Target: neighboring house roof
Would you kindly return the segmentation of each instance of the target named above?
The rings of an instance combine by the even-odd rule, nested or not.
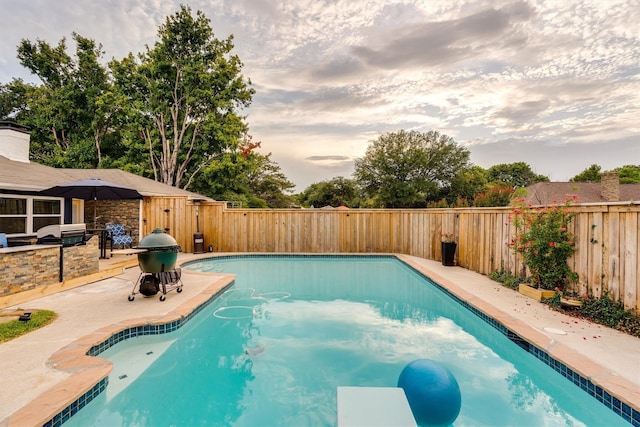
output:
[[[0,192],[7,190],[14,192],[30,193],[40,191],[53,186],[86,179],[97,178],[117,184],[135,189],[144,196],[184,196],[194,199],[213,200],[205,196],[191,192],[117,169],[69,169],[55,168],[31,162],[14,161],[0,155]]]
[[[527,187],[527,195],[525,198],[525,203],[536,205],[548,205],[558,203],[562,203],[565,198],[570,195],[576,195],[578,198],[578,203],[607,203],[612,202],[602,197],[602,183],[568,182],[540,182]],[[619,202],[623,202],[640,201],[640,184],[619,184]]]

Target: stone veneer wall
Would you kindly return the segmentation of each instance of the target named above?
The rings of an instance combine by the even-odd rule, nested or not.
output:
[[[29,249],[25,245],[24,250],[0,252],[0,263],[3,267],[3,273],[0,277],[0,297],[59,283],[60,247],[56,246],[34,249]],[[99,272],[98,258],[99,256],[98,237],[93,237],[84,245],[63,248],[63,279],[67,280]]]
[[[103,229],[107,223],[122,223],[127,231],[132,233],[134,247],[139,242],[140,216],[140,200],[96,200],[97,229]],[[94,201],[85,201],[85,221],[88,229],[93,229]]]
[[[63,280],[67,280],[92,274],[99,272],[99,240],[98,236],[92,236],[86,245],[75,246],[64,248],[63,263]]]
[[[46,285],[58,282],[59,272],[59,247],[52,247],[46,248],[13,252],[0,253],[0,263],[3,267],[3,273],[0,277],[0,296],[12,294],[32,289],[42,285]]]

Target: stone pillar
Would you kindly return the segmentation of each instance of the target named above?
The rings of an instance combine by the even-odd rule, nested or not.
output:
[[[603,172],[601,175],[601,196],[605,201],[610,202],[616,202],[620,200],[620,193],[619,176],[617,172]]]

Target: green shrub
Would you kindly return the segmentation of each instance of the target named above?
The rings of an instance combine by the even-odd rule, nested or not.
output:
[[[584,302],[582,307],[565,309],[561,304],[562,293],[556,292],[554,296],[548,299],[542,300],[543,303],[548,305],[555,310],[573,316],[583,318],[626,333],[633,336],[640,337],[640,318],[633,309],[625,309],[623,303],[614,301],[607,294],[599,298],[591,296],[584,298]],[[504,286],[514,290],[518,289],[520,283],[524,282],[521,278],[517,277],[503,269],[489,274],[490,278],[500,283]]]
[[[541,208],[534,208],[525,204],[523,200],[516,201],[511,218],[516,231],[514,238],[507,244],[511,249],[522,256],[524,263],[529,269],[533,283],[537,287],[541,289],[562,291],[569,283],[577,280],[577,274],[571,270],[566,260],[575,253],[575,239],[572,233],[568,231],[568,225],[576,214],[568,209],[574,199],[567,199],[563,205]]]
[[[596,298],[591,296],[585,300],[584,304],[579,311],[581,315],[597,323],[616,329],[620,330],[635,336],[640,336],[640,318],[635,315],[634,309],[625,309],[622,301],[613,301],[608,295],[604,295],[600,298]]]
[[[517,277],[506,271],[503,269],[501,270],[490,273],[489,277],[494,280],[502,284],[502,285],[511,289],[517,290],[520,284],[524,282],[521,278]]]
[[[477,207],[485,207],[508,206],[513,196],[514,191],[511,187],[505,186],[494,186],[487,191],[476,195],[472,204]]]

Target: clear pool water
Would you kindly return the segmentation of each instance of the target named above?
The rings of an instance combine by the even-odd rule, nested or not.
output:
[[[236,284],[178,331],[159,336],[145,336],[120,343],[100,355],[115,362],[108,389],[70,419],[69,426],[335,426],[337,386],[396,386],[400,371],[411,361],[422,357],[434,360],[449,368],[460,385],[463,406],[454,426],[612,426],[628,424],[589,395],[535,358],[397,259],[390,257],[246,257],[212,258],[187,265],[190,270],[237,273]]]

